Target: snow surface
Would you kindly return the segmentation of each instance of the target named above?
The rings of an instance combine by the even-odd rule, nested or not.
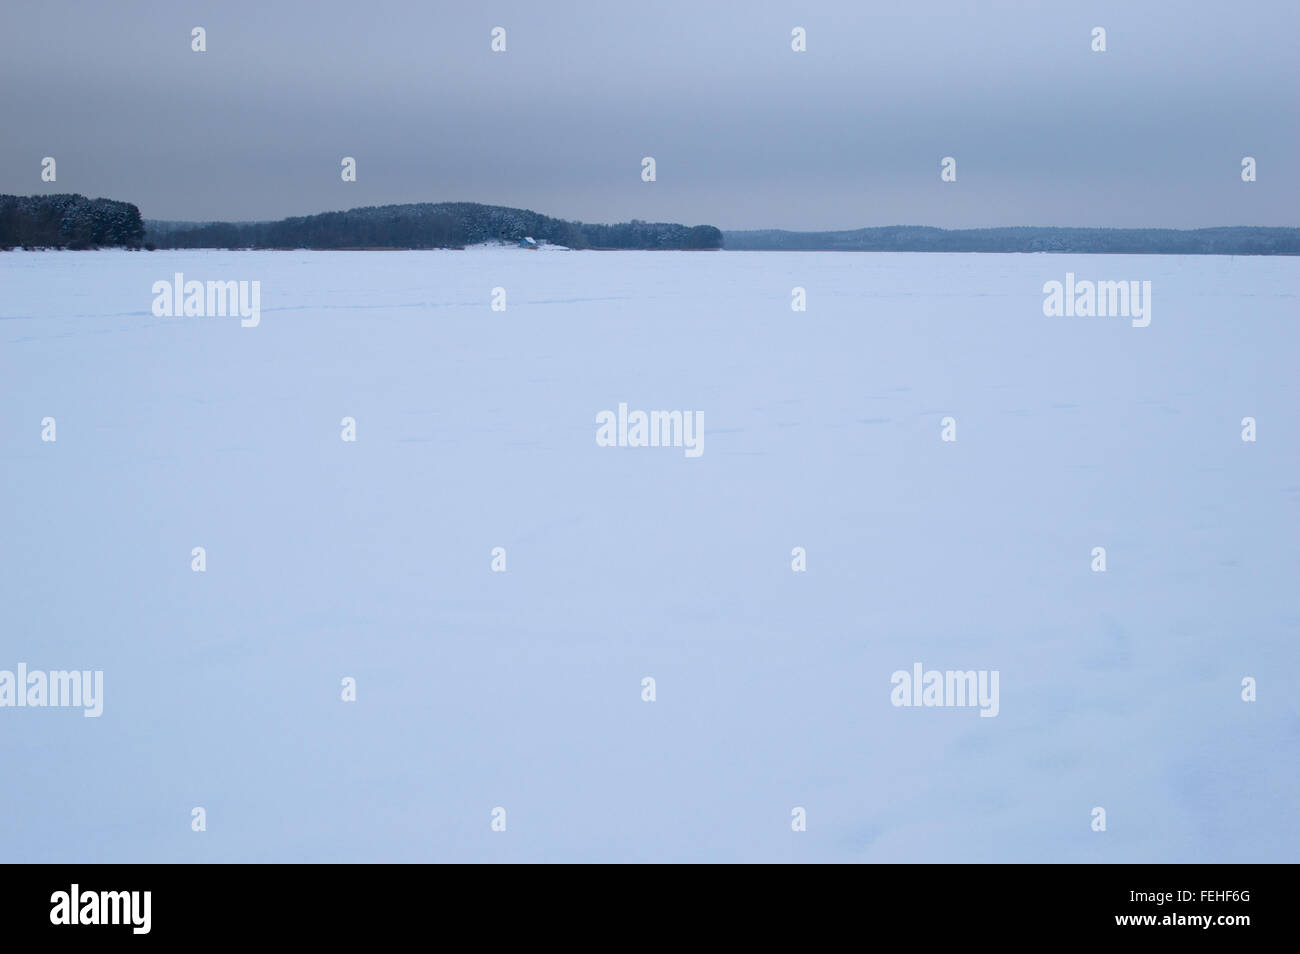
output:
[[[1296,259],[1138,256],[575,252],[558,258],[486,249],[467,252],[49,252],[0,254],[0,668],[104,669],[104,716],[54,709],[0,709],[0,860],[17,861],[1296,861],[1299,850],[1300,436]],[[1153,282],[1153,321],[1043,317],[1041,286],[1070,270],[1080,278]],[[151,283],[186,278],[262,282],[261,326],[242,329],[237,319],[153,318]],[[919,661],[927,668],[1000,670],[1000,710],[892,707],[890,675]],[[596,446],[595,413],[618,407],[702,410],[705,452]],[[1092,547],[1107,547],[1108,572],[1090,571]],[[791,287],[807,288],[808,312],[791,312]],[[340,701],[342,677],[357,678],[358,702]],[[939,420],[956,417],[958,441],[941,442]],[[192,547],[207,548],[207,572],[190,572]],[[792,547],[807,548],[808,572],[791,572]],[[1244,416],[1258,419],[1258,442],[1239,439]],[[507,288],[508,311],[489,309],[492,287]],[[641,702],[641,677],[657,679],[657,702]],[[495,546],[507,548],[508,572],[489,571]],[[1258,702],[1240,700],[1243,677],[1258,679]],[[208,831],[190,831],[192,807],[206,808]],[[39,440],[45,416],[57,418],[57,443]],[[1106,808],[1108,831],[1090,830],[1092,807]],[[793,807],[807,809],[808,831],[791,832]],[[357,442],[339,439],[344,416],[357,419]],[[490,831],[494,807],[507,808],[507,832]]]

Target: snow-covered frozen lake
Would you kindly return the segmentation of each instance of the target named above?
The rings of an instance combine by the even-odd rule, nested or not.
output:
[[[103,670],[102,716],[55,708],[0,708],[0,859],[7,861],[1296,861],[1300,854],[1300,372],[1300,260],[1276,258],[936,254],[535,252],[501,249],[460,252],[49,252],[0,254],[0,670]],[[1043,316],[1043,284],[1077,279],[1151,281],[1151,320]],[[598,447],[595,415],[619,407],[702,412],[703,454],[674,447]],[[261,318],[154,318],[152,284],[188,279],[261,282]],[[928,669],[999,672],[999,709],[892,705],[893,672]],[[806,288],[807,311],[791,310],[793,287]],[[507,572],[492,572],[493,548],[506,549]],[[1256,419],[1257,441],[1242,441],[1243,418]],[[193,808],[205,809],[207,831],[191,831]],[[193,548],[205,548],[206,571],[192,572]],[[793,548],[805,548],[806,572],[792,571]]]

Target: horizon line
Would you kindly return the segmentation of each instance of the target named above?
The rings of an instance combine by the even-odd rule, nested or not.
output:
[[[1151,231],[1192,232],[1219,229],[1300,229],[1300,225],[1223,224],[1189,227],[1162,225],[1129,226],[1063,225],[1055,224],[954,226],[899,222],[841,227],[802,227],[766,226],[735,228],[705,222],[697,224],[713,226],[723,232],[762,232],[817,233],[852,232],[870,229],[899,228],[933,229],[949,232],[965,232],[1001,229],[1065,229],[1103,231]],[[262,224],[321,215],[381,208],[422,205],[473,205],[529,212],[563,221],[584,224],[621,224],[614,220],[593,221],[569,218],[524,207],[465,199],[444,199],[381,203],[256,219],[181,219],[141,214],[141,218],[146,221],[201,225],[223,224],[238,225]],[[15,197],[46,198],[56,195],[82,195],[76,192],[47,192]],[[642,221],[657,224],[656,220],[631,218],[622,222]],[[105,201],[134,202],[97,195]]]

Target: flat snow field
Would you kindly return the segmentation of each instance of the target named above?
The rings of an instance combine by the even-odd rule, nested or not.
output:
[[[1293,862],[1300,858],[1300,260],[1289,258],[944,254],[557,252],[482,249],[459,252],[0,252],[0,670],[103,670],[103,715],[66,708],[0,707],[0,860],[26,862],[255,861],[946,861]],[[236,318],[154,318],[152,284],[184,278],[261,282],[261,324],[245,329]],[[1043,316],[1043,284],[1075,279],[1151,281],[1151,321]],[[703,449],[597,446],[596,414],[619,407],[703,412]],[[893,672],[928,669],[999,672],[998,715],[968,707],[893,706]],[[793,287],[807,289],[807,312],[791,310]],[[507,572],[491,571],[494,547],[506,548]],[[792,571],[793,548],[805,548],[807,572]],[[1256,419],[1257,441],[1242,441],[1244,417]],[[356,442],[341,440],[343,418],[356,420]],[[955,419],[957,441],[941,440],[943,418]],[[490,308],[494,287],[506,289],[506,311]]]

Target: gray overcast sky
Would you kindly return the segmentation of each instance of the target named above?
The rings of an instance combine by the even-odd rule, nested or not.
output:
[[[397,202],[463,200],[510,205],[583,221],[663,220],[737,228],[829,229],[891,224],[1145,226],[1300,225],[1300,54],[1300,1],[1138,2],[923,0],[532,2],[281,2],[83,2],[5,0],[0,19],[0,193],[78,192],[136,202],[147,218],[247,220]],[[1258,182],[1242,183],[1239,164],[1246,154],[1258,160]],[[939,181],[942,156],[957,157],[958,182]],[[507,28],[508,52],[489,51],[493,26]],[[1108,53],[1090,51],[1092,27],[1107,28]],[[357,158],[358,182],[341,182],[340,159]],[[41,183],[40,160],[56,157],[58,182]],[[640,160],[656,157],[659,181],[642,183]],[[193,26],[207,29],[207,53],[189,49]],[[790,50],[794,26],[807,28],[808,52]]]

